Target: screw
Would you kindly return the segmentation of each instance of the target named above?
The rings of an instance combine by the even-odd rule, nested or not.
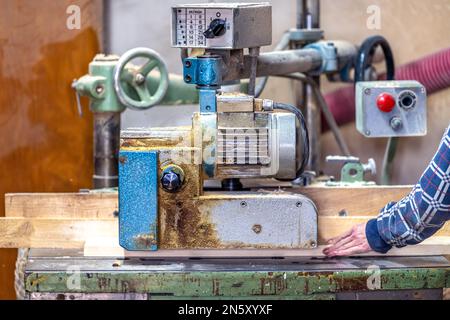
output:
[[[125,164],[127,162],[127,158],[123,156],[121,156],[120,158],[119,156],[119,161],[121,164]]]
[[[296,204],[296,207],[299,208],[302,206],[302,202],[298,201]]]
[[[317,247],[317,243],[315,241],[311,241],[310,244],[311,248],[313,248]]]
[[[368,88],[364,90],[364,92],[366,95],[370,95],[371,93],[371,89]]]
[[[192,65],[191,61],[187,60],[185,63],[185,67],[188,68],[190,68]]]
[[[212,110],[210,109],[212,108],[208,105],[204,108],[208,111]]]
[[[343,210],[339,211],[338,215],[341,217],[348,216],[348,213],[346,209],[341,209]]]
[[[192,79],[189,75],[186,75],[184,79],[185,79],[185,82],[189,83],[193,80]]]
[[[371,131],[369,130],[368,130],[365,132],[367,136],[370,136],[371,135]]]
[[[262,229],[262,226],[259,224],[255,224],[254,226],[253,224],[252,230],[257,234],[261,233]]]
[[[247,207],[247,202],[246,201],[242,201],[240,204],[241,207],[243,208]]]
[[[139,73],[137,75],[136,73],[135,80],[136,84],[140,85],[144,83],[145,81],[145,76],[143,74]]]

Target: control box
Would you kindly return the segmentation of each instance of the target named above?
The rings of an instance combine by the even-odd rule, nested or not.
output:
[[[366,137],[391,137],[414,136],[422,136],[426,134],[427,130],[426,90],[424,86],[416,81],[372,81],[368,82],[357,82],[355,95],[356,103],[356,126],[358,131]]]
[[[271,5],[267,3],[205,3],[201,4],[189,4],[176,6],[172,8],[172,46],[183,48],[232,49],[239,49],[266,46],[271,44],[272,40],[272,12]]]

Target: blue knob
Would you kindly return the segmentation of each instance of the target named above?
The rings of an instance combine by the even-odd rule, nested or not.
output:
[[[177,173],[170,169],[167,169],[163,174],[161,180],[161,182],[163,189],[169,192],[176,192],[180,190],[183,182],[181,176]]]

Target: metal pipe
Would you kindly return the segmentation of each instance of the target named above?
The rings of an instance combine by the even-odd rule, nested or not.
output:
[[[306,20],[306,0],[297,0],[296,8],[296,28],[298,29],[302,29],[306,27],[304,24]]]
[[[94,172],[93,181],[95,189],[118,187],[118,157],[120,138],[120,113],[116,112],[98,112],[94,114]]]
[[[307,0],[306,2],[307,14],[306,18],[307,26],[309,25],[311,29],[312,28],[320,28],[320,0]]]
[[[303,105],[308,129],[310,141],[311,151],[308,163],[307,169],[315,172],[320,173],[321,149],[320,136],[321,138],[321,112],[319,107],[314,102],[314,94],[313,89],[310,84],[305,83],[301,89],[303,94],[297,97],[297,105]],[[303,29],[320,29],[320,0],[304,0],[301,7],[298,10],[303,12],[302,17],[303,21],[302,25]],[[320,89],[320,75],[312,78],[319,89]],[[299,47],[305,44],[298,44]]]
[[[302,49],[298,50],[290,50],[264,53],[259,56],[257,60],[258,67],[257,70],[257,77],[261,77],[294,73],[299,72],[305,73],[316,69],[320,67],[322,63],[322,57],[318,50],[311,49]],[[246,55],[243,59],[243,64],[241,67],[238,63],[234,65],[225,60],[223,64],[227,65],[227,71],[223,76],[223,81],[230,81],[250,78],[252,59],[250,56]]]
[[[274,51],[280,51],[284,50],[289,46],[290,38],[290,34],[289,32],[285,32],[279,42],[274,49]],[[264,77],[262,80],[257,83],[255,91],[255,97],[259,97],[262,93],[263,92],[268,81],[268,77]]]
[[[250,71],[249,83],[248,90],[248,94],[254,96],[255,94],[256,84],[258,61],[257,59],[260,53],[260,49],[261,48],[258,47],[254,48],[250,48],[249,51],[249,56],[251,60]]]
[[[111,0],[103,0],[102,7],[102,18],[103,22],[102,39],[102,52],[106,54],[110,54],[111,52],[111,15],[112,17],[111,10]]]

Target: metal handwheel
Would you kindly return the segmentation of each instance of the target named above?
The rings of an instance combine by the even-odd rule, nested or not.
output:
[[[147,109],[161,102],[166,94],[168,88],[169,82],[167,67],[161,56],[155,51],[148,48],[136,48],[126,52],[119,60],[114,71],[114,87],[118,98],[123,105],[129,108],[136,109]],[[149,75],[155,68],[159,69],[161,79],[155,93],[151,93],[148,86],[147,79]],[[136,68],[125,68],[128,63],[137,58],[145,58],[149,60],[143,66]],[[124,87],[124,81],[134,89],[139,99],[137,100],[128,94]]]

